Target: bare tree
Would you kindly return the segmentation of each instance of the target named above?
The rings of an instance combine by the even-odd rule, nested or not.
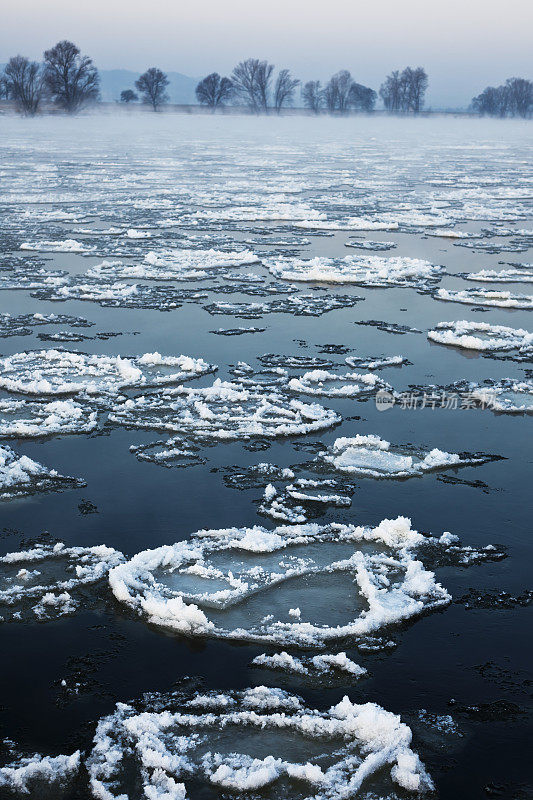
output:
[[[141,94],[143,103],[151,105],[154,112],[157,112],[160,107],[169,101],[169,97],[166,91],[169,81],[167,75],[157,68],[152,67],[142,74],[134,85]]]
[[[509,78],[505,84],[495,87],[488,87],[479,95],[472,100],[472,108],[481,115],[496,116],[502,118],[509,116],[519,116],[525,118],[533,114],[533,82],[520,78]]]
[[[120,97],[120,102],[127,104],[131,102],[136,102],[138,99],[138,95],[130,89],[126,89],[121,92]]]
[[[305,106],[316,114],[318,114],[323,104],[324,98],[321,86],[320,81],[309,81],[302,87],[302,98]]]
[[[44,80],[54,102],[69,113],[75,113],[88,103],[95,102],[99,97],[99,79],[98,72],[91,59],[87,56],[82,56],[78,47],[70,41],[62,40],[51,49],[44,52]]]
[[[274,66],[266,61],[261,61],[257,59],[247,59],[236,66],[233,71],[231,80],[237,97],[248,106],[253,113],[267,112],[271,79]]]
[[[275,84],[274,93],[274,107],[279,115],[283,105],[291,105],[293,100],[296,87],[300,84],[299,80],[292,77],[288,69],[282,69],[279,73]]]
[[[230,79],[226,77],[222,77],[217,73],[212,73],[199,82],[196,88],[196,96],[200,104],[206,105],[214,111],[219,107],[224,105],[225,101],[229,100],[233,93],[233,85]]]
[[[513,114],[525,118],[529,116],[533,113],[533,82],[523,78],[509,78],[506,82],[506,87],[510,97],[510,103]]]
[[[390,113],[407,112],[419,113],[423,106],[425,93],[428,85],[428,77],[423,67],[412,68],[407,66],[401,73],[397,70],[391,73],[385,80],[380,89],[380,94],[386,110]]]
[[[349,94],[349,106],[355,110],[364,111],[368,113],[372,112],[374,109],[377,97],[376,92],[370,88],[356,82],[352,82]]]
[[[13,100],[22,113],[33,116],[37,111],[43,92],[43,74],[41,66],[36,62],[31,62],[25,57],[18,55],[11,58],[5,68],[3,78],[5,85],[6,96]]]

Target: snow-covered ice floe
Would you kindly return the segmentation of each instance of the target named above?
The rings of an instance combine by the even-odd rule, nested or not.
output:
[[[288,398],[271,387],[250,386],[246,387],[238,383],[224,382],[218,378],[210,387],[192,389],[181,387],[134,398],[114,407],[110,415],[110,421],[133,428],[167,431],[189,436],[218,440],[245,439],[256,436],[275,437],[303,434],[326,429],[335,425],[341,420],[337,413],[318,404],[311,404]]]
[[[348,365],[353,368],[360,368],[373,370],[386,368],[389,367],[397,367],[405,365],[409,363],[407,358],[405,356],[397,355],[395,356],[388,356],[370,357],[369,358],[348,356],[345,360]]]
[[[284,257],[264,261],[272,275],[286,280],[310,282],[320,282],[336,284],[355,284],[372,287],[402,286],[411,287],[418,287],[436,283],[444,269],[424,260],[405,257],[392,257],[366,256],[360,255],[334,259],[330,258],[318,257],[308,260]]]
[[[311,514],[317,516],[317,509],[322,513],[328,506],[339,507],[348,507],[352,504],[350,495],[337,493],[339,489],[346,491],[348,487],[341,485],[334,479],[322,478],[318,479],[306,478],[298,478],[281,489],[275,487],[272,483],[266,484],[262,501],[259,506],[258,512],[275,520],[293,524],[305,523]],[[350,494],[353,494],[353,487],[349,487]]]
[[[480,288],[476,288],[463,291],[457,291],[440,288],[434,292],[435,299],[446,301],[472,305],[502,308],[521,309],[533,309],[533,295],[516,294],[506,291],[489,290]]]
[[[342,473],[377,478],[407,478],[419,476],[435,470],[465,466],[479,465],[494,459],[494,456],[449,453],[435,448],[428,452],[414,450],[413,448],[395,446],[375,434],[339,438],[319,457],[325,464]]]
[[[6,445],[0,447],[0,499],[3,500],[27,496],[41,492],[56,491],[84,486],[86,482],[77,478],[60,475],[56,470],[48,468],[25,455],[20,455]]]
[[[445,391],[457,392],[470,400],[469,407],[473,406],[489,409],[495,412],[513,414],[528,414],[533,413],[533,380],[524,380],[508,379],[494,380],[488,379],[481,384],[474,382],[462,381],[454,384],[450,387],[446,387]]]
[[[75,317],[68,315],[44,314],[39,313],[14,316],[8,313],[0,313],[0,337],[6,337],[22,335],[30,335],[35,327],[37,327],[60,324],[63,325],[71,325],[77,328],[84,327],[82,328],[91,327],[93,324],[82,318]]]
[[[79,750],[70,755],[46,756],[39,754],[33,754],[29,756],[18,756],[0,768],[0,789],[7,793],[7,797],[15,797],[19,796],[37,798],[44,800],[58,800],[64,796],[79,771],[81,760],[81,754]]]
[[[86,405],[81,405],[69,399],[56,400],[49,402],[6,399],[0,399],[0,436],[8,438],[32,438],[45,436],[78,433],[88,433],[96,429],[98,424],[97,412]]]
[[[121,553],[104,545],[89,547],[68,547],[61,543],[51,545],[39,545],[29,550],[8,553],[0,558],[0,621],[29,619],[48,620],[74,612],[79,605],[82,592],[88,587],[93,586],[106,577],[110,569],[116,566],[125,559]],[[84,605],[88,601],[84,595]]]
[[[90,268],[85,275],[91,278],[98,278],[108,281],[119,281],[129,279],[160,280],[180,280],[184,281],[202,279],[215,276],[231,268],[258,263],[258,257],[250,251],[246,250],[235,252],[227,252],[215,250],[176,250],[157,252],[150,251],[145,256],[142,264],[129,264],[118,261],[105,261]]]
[[[525,266],[522,268],[512,268],[497,270],[482,270],[470,273],[460,273],[460,277],[468,281],[492,283],[533,283],[533,266]]]
[[[363,398],[371,395],[380,389],[391,389],[390,385],[372,373],[352,373],[338,374],[325,370],[316,369],[305,373],[300,377],[295,377],[289,380],[287,385],[289,390],[293,392],[326,397],[336,397]]]
[[[65,240],[32,242],[25,242],[20,245],[20,250],[30,251],[45,252],[71,253],[86,254],[93,252],[96,248],[72,239]]]
[[[427,335],[430,340],[441,344],[482,351],[500,351],[517,350],[521,352],[528,351],[533,348],[533,334],[524,329],[518,329],[510,327],[482,322],[472,322],[465,320],[450,322],[441,322],[433,329],[429,331]]]
[[[227,315],[249,319],[256,319],[270,313],[286,313],[298,316],[319,316],[335,309],[352,307],[364,298],[353,295],[325,295],[321,296],[305,295],[292,295],[284,298],[262,303],[232,303],[221,301],[216,301],[203,307],[212,315]]]
[[[57,395],[80,394],[84,395],[115,394],[127,388],[145,388],[180,382],[214,371],[216,367],[198,359],[183,355],[177,356],[163,356],[158,353],[146,353],[138,358],[124,358],[120,356],[88,355],[82,353],[51,349],[47,350],[22,352],[0,359],[0,387],[8,391],[32,395]]]
[[[442,541],[429,539],[411,528],[410,520],[400,517],[395,520],[383,520],[376,528],[336,524],[322,527],[312,523],[268,530],[260,527],[199,531],[186,541],[142,552],[109,572],[109,582],[115,597],[148,622],[182,634],[264,642],[305,647],[322,646],[346,637],[361,637],[447,604],[451,597],[414,555],[416,548],[430,542],[436,547],[444,547],[456,538],[447,533]]]
[[[356,679],[368,673],[366,669],[353,661],[343,652],[332,654],[322,654],[315,656],[305,656],[297,657],[282,650],[271,655],[262,654],[254,658],[252,662],[253,666],[304,676],[323,678],[325,676],[339,674],[350,675]],[[300,612],[299,608],[293,610],[297,616]]]
[[[362,789],[380,797],[389,796],[395,788],[414,793],[421,793],[433,789],[433,784],[418,755],[411,749],[412,731],[399,717],[374,703],[354,704],[347,696],[326,711],[320,711],[306,706],[301,698],[278,689],[259,686],[239,692],[205,692],[190,699],[177,695],[148,695],[142,704],[118,704],[115,712],[99,721],[92,751],[86,761],[91,796],[100,800],[141,800],[181,800],[220,791],[227,799],[260,797],[270,800],[336,800],[357,796]]]
[[[206,462],[200,455],[200,448],[194,444],[185,440],[181,437],[173,437],[165,441],[158,441],[134,446],[130,446],[130,452],[135,455],[138,460],[152,463],[167,467],[186,467],[204,463]]]

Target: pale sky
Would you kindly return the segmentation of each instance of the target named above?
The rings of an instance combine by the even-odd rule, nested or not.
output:
[[[298,0],[269,0],[263,3],[246,0],[204,0],[200,2],[165,0],[133,3],[129,0],[90,0],[84,3],[66,0],[3,0],[0,33],[0,63],[19,52],[39,60],[43,50],[64,38],[72,39],[101,69],[124,68],[141,71],[151,65],[197,77],[215,71],[228,75],[236,62],[247,57],[267,58],[279,67],[290,67],[301,79],[326,78],[339,69],[348,68],[355,79],[377,90],[388,71],[409,65],[426,67],[431,81],[427,105],[457,105],[467,101],[489,84],[496,85],[515,74],[533,79],[533,2],[529,0],[369,0],[361,4],[350,0],[305,3]]]

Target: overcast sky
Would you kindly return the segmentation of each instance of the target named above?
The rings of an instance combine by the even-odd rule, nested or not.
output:
[[[151,65],[197,77],[215,70],[227,74],[236,62],[249,56],[267,58],[279,66],[288,66],[302,79],[325,78],[338,69],[348,68],[356,80],[377,89],[388,71],[408,64],[425,66],[430,78],[429,105],[462,105],[489,84],[496,84],[515,74],[533,79],[532,33],[533,27],[533,2],[529,0],[369,0],[359,3],[349,0],[302,2],[295,0],[203,0],[199,2],[168,0],[89,0],[83,3],[65,0],[3,0],[0,33],[0,62],[19,52],[38,60],[43,50],[64,37],[75,41],[102,69],[123,68],[142,70]]]

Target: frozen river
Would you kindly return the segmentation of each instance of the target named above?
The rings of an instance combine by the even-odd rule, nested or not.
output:
[[[135,114],[1,120],[0,405],[0,685],[0,791],[8,797],[176,800],[203,798],[400,798],[436,790],[441,798],[529,797],[531,618],[531,415],[533,408],[533,167],[530,123],[471,119],[295,118]]]

